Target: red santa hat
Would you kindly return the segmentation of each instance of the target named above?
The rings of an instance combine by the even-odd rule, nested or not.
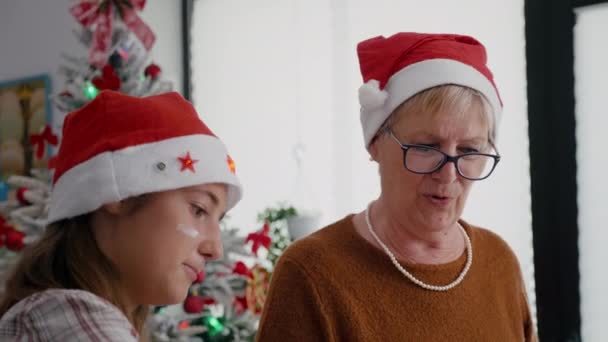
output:
[[[484,46],[473,37],[451,34],[427,34],[406,32],[396,34],[387,38],[380,36],[366,40],[358,44],[357,50],[364,83],[359,90],[359,99],[361,107],[360,114],[366,149],[383,123],[398,106],[417,93],[436,86],[451,84],[464,86],[478,91],[487,99],[493,110],[495,129],[502,111],[502,103],[491,72],[486,65],[487,60]]]
[[[106,204],[142,194],[169,190],[208,183],[222,183],[227,185],[227,209],[232,208],[242,197],[242,189],[235,173],[235,166],[224,145],[201,120],[192,105],[175,92],[142,98],[134,97],[111,91],[102,91],[95,99],[80,109],[69,114],[64,121],[62,142],[54,163],[55,170],[49,210],[49,223],[91,212]]]

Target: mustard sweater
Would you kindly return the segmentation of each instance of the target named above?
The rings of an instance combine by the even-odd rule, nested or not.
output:
[[[502,239],[490,231],[461,222],[471,239],[473,250],[473,263],[462,283],[447,292],[435,292],[420,288],[403,276],[391,262],[387,255],[356,233],[351,215],[305,238],[297,241],[286,250],[276,265],[257,336],[257,341],[434,341],[536,341],[518,261],[513,252]],[[418,278],[427,283],[441,285],[452,282],[462,270],[466,261],[466,252],[460,258],[447,264],[437,265],[401,264]]]

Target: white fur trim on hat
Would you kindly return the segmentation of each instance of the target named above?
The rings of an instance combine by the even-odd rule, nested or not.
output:
[[[91,212],[105,204],[148,193],[170,190],[207,183],[223,183],[228,185],[227,202],[227,210],[231,209],[242,197],[242,188],[235,174],[231,171],[227,158],[227,151],[223,143],[214,136],[198,134],[167,139],[156,142],[134,146],[111,152],[105,152],[81,163],[64,173],[56,182],[51,194],[49,223]],[[193,160],[199,160],[194,165],[195,173],[188,169],[181,171],[181,163],[177,157],[184,157],[188,152]]]
[[[380,127],[389,116],[398,106],[411,97],[422,91],[439,85],[452,84],[468,87],[476,90],[483,94],[492,107],[494,115],[494,129],[495,133],[501,116],[502,108],[495,86],[483,74],[473,67],[461,62],[449,59],[432,59],[419,62],[402,69],[390,78],[384,90],[388,93],[388,97],[381,107],[369,109],[361,103],[360,121],[361,120],[366,149]]]
[[[383,107],[387,99],[389,94],[385,90],[381,90],[379,82],[380,81],[372,79],[362,85],[359,89],[359,100],[361,107],[368,111],[372,111],[377,109]]]

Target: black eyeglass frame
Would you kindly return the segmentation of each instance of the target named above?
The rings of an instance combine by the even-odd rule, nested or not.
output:
[[[478,181],[486,179],[492,174],[501,159],[501,156],[497,154],[491,154],[476,152],[466,153],[454,156],[447,154],[439,149],[430,146],[414,144],[407,144],[401,143],[391,130],[388,130],[389,135],[399,144],[403,152],[403,166],[410,172],[417,174],[431,174],[439,170],[449,162],[452,162],[455,166],[458,175],[468,180],[474,181]],[[429,171],[423,172],[411,170],[411,169],[407,167],[406,158],[408,150],[414,148],[428,149],[436,151],[443,155],[443,159],[436,167]],[[463,175],[458,166],[458,161],[463,157],[470,156],[472,155],[483,156],[492,158],[494,162],[491,169],[486,176],[479,178],[473,178]]]

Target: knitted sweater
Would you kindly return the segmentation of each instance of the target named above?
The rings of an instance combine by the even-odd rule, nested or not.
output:
[[[536,341],[519,264],[514,254],[502,239],[490,231],[461,222],[471,240],[473,252],[473,264],[461,284],[445,292],[436,292],[422,289],[403,276],[395,267],[385,253],[364,239],[355,230],[351,215],[291,245],[282,255],[275,268],[257,336],[258,341],[489,341]],[[401,264],[416,277],[429,284],[442,285],[452,282],[462,270],[466,261],[466,252],[454,262],[440,265]]]

